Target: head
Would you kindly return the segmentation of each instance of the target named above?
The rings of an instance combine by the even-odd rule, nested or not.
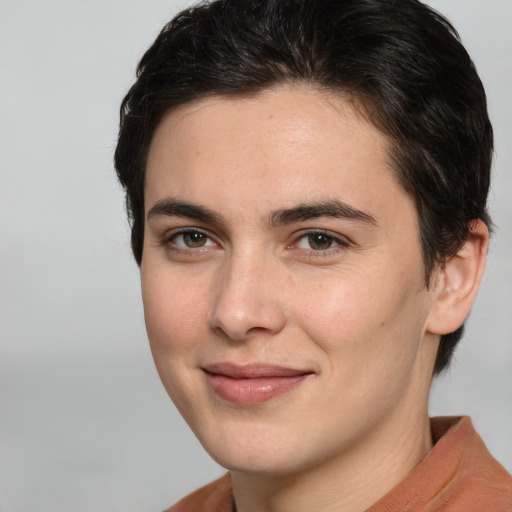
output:
[[[419,241],[422,251],[425,286],[430,287],[435,270],[455,255],[471,234],[471,223],[478,219],[490,226],[486,205],[489,183],[493,141],[492,130],[487,114],[485,93],[473,64],[450,23],[439,14],[417,0],[408,0],[400,3],[382,0],[265,0],[254,2],[227,0],[205,3],[185,11],[167,24],[140,62],[136,81],[124,99],[121,109],[121,123],[115,163],[119,178],[124,187],[132,231],[132,249],[138,265],[143,258],[145,174],[149,150],[155,131],[166,113],[197,100],[214,97],[242,97],[257,94],[280,85],[306,85],[329,95],[337,95],[350,103],[358,113],[385,136],[389,142],[388,152],[395,180],[414,201],[419,223]],[[462,326],[442,336],[434,370],[437,374],[446,368],[463,330]]]
[[[389,461],[399,438],[401,456],[418,462],[404,446],[422,430],[427,451],[431,434],[416,424],[427,423],[428,393],[433,373],[446,367],[474,298],[483,269],[489,222],[486,205],[493,138],[483,89],[472,63],[449,23],[418,1],[356,0],[229,0],[206,3],[181,13],[165,27],[140,62],[137,80],[122,103],[120,136],[114,162],[126,191],[134,256],[140,265],[147,330],[156,365],[168,393],[203,445],[218,462],[235,471],[288,475],[335,460],[356,467],[364,453],[372,461],[376,454]]]

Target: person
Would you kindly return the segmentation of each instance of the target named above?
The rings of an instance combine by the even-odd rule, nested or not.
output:
[[[512,511],[512,477],[489,453],[467,417],[428,418],[428,396],[433,377],[447,368],[478,290],[484,267],[492,223],[487,210],[493,140],[483,87],[472,62],[450,22],[418,0],[217,0],[186,9],[167,24],[139,63],[136,80],[123,101],[115,166],[126,193],[133,253],[140,268],[146,326],[153,356],[164,387],[203,446],[230,473],[179,501],[169,511],[372,511]]]

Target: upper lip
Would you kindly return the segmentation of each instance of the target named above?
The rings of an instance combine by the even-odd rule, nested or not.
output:
[[[205,372],[215,375],[221,375],[236,379],[243,379],[273,377],[290,377],[308,374],[313,372],[309,370],[298,369],[270,364],[259,363],[247,364],[238,364],[227,362],[220,362],[201,367]]]

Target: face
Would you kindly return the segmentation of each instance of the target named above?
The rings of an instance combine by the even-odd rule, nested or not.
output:
[[[233,470],[280,474],[298,471],[371,445],[425,411],[436,346],[426,328],[434,299],[425,287],[416,211],[413,202],[392,177],[385,137],[355,112],[347,101],[306,88],[279,88],[246,98],[208,98],[172,111],[162,121],[154,135],[148,160],[145,195],[146,219],[141,278],[146,322],[153,356],[162,382],[178,409],[209,453],[221,464]]]

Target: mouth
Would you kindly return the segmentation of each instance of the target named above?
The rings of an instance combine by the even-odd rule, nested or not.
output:
[[[285,393],[292,391],[311,375],[312,371],[265,364],[238,365],[230,363],[218,363],[202,367],[211,389],[219,397],[228,402],[241,405],[251,405],[263,403]]]

